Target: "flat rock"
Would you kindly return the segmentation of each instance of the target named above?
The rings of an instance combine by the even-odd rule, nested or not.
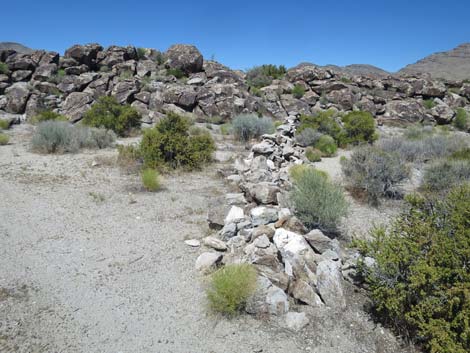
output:
[[[188,239],[190,240],[185,240],[184,243],[189,246],[192,247],[199,247],[200,245],[200,241],[196,239]]]
[[[222,259],[223,255],[219,253],[213,252],[206,252],[204,253],[203,253],[197,258],[195,266],[196,270],[206,273],[212,269],[216,267],[216,266]]]
[[[203,244],[216,250],[222,251],[226,251],[227,250],[227,246],[224,241],[221,240],[210,236],[203,239]]]
[[[301,313],[293,312],[288,312],[285,316],[285,324],[287,328],[292,330],[295,331],[299,331],[303,328],[308,325],[309,321],[306,314],[302,312]]]

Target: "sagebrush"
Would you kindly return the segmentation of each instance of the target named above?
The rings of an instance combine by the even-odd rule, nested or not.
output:
[[[236,138],[242,141],[247,141],[265,134],[274,132],[275,128],[272,119],[267,117],[259,117],[254,114],[243,114],[235,117],[232,122],[232,130]]]

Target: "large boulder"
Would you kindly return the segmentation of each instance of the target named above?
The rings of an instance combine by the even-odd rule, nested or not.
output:
[[[179,69],[187,74],[194,73],[202,71],[203,65],[203,56],[195,46],[189,45],[178,44],[170,47],[167,51],[165,55],[166,59],[165,65],[169,68],[175,69]]]
[[[62,108],[63,114],[68,117],[71,122],[75,122],[80,120],[85,112],[90,108],[90,104],[92,103],[93,99],[91,94],[84,92],[73,92],[67,96]]]
[[[416,123],[421,122],[427,118],[427,116],[422,105],[414,100],[396,100],[388,102],[385,106],[385,113],[382,120],[389,121],[393,121],[405,123]]]
[[[316,273],[317,275],[317,288],[321,297],[327,306],[334,308],[345,308],[346,304],[342,280],[341,265],[340,261],[324,260],[318,264]]]
[[[29,84],[25,82],[18,82],[9,87],[5,91],[5,95],[7,99],[5,110],[10,113],[19,114],[23,114],[25,110],[28,99],[31,95],[30,88]]]
[[[80,64],[83,64],[93,69],[96,63],[97,54],[102,51],[103,47],[99,44],[93,43],[94,44],[80,45],[75,45],[65,51],[64,58],[71,58],[75,60]]]

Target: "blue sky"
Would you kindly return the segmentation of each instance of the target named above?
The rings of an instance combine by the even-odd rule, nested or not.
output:
[[[67,47],[77,43],[97,42],[105,46],[112,44],[150,47],[165,50],[173,43],[188,43],[196,45],[207,59],[213,56],[219,61],[233,68],[244,69],[264,63],[283,64],[289,67],[302,62],[311,62],[322,65],[328,64],[345,65],[355,63],[367,63],[393,71],[434,52],[448,50],[464,42],[470,42],[470,0],[425,1],[399,0],[285,1],[264,1],[249,0],[225,1],[181,0],[177,1],[125,0],[84,0],[71,2],[62,0],[16,0],[3,2],[2,7],[0,41],[16,41],[31,47],[63,52]]]

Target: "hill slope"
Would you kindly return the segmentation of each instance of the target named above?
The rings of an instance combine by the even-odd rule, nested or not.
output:
[[[399,71],[398,74],[402,75],[418,73],[429,73],[434,78],[440,78],[452,80],[459,80],[470,79],[470,43],[464,43],[453,49],[445,52],[439,52],[426,57],[413,64],[408,65]]]
[[[19,43],[11,42],[0,42],[0,50],[7,50],[9,49],[14,50],[19,53],[31,53],[33,50]]]

